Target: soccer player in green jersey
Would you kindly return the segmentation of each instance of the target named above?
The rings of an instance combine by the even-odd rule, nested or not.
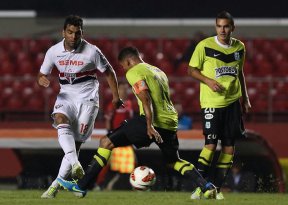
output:
[[[134,144],[137,148],[146,147],[152,143],[156,143],[160,149],[168,166],[195,183],[199,186],[205,198],[216,198],[216,189],[214,185],[206,181],[191,163],[180,158],[178,151],[179,144],[177,134],[178,115],[170,99],[170,96],[167,76],[162,70],[154,66],[144,62],[141,58],[137,49],[133,47],[127,47],[120,51],[118,58],[120,63],[126,71],[126,77],[129,83],[132,87],[134,93],[137,98],[140,111],[140,115],[126,121],[119,127],[114,130],[108,135],[101,138],[99,147],[84,177],[76,183],[70,182],[59,178],[58,181],[63,187],[77,194],[81,197],[85,196],[90,183],[94,183],[95,179],[102,168],[108,162],[112,148],[130,145]]]
[[[198,161],[198,171],[206,178],[219,140],[221,141],[222,149],[216,165],[214,176],[215,176],[215,184],[217,188],[217,199],[224,199],[223,195],[220,191],[221,186],[232,164],[234,151],[235,139],[244,136],[244,128],[242,118],[242,112],[247,113],[251,107],[248,96],[246,86],[243,70],[243,66],[245,58],[245,46],[241,41],[231,37],[231,35],[235,28],[233,17],[228,12],[224,11],[217,15],[216,20],[216,36],[206,38],[197,45],[189,64],[189,75],[200,81],[200,97],[201,111],[203,118],[203,133],[205,137],[205,145],[200,154]],[[193,193],[191,199],[201,199],[201,191],[198,187]]]

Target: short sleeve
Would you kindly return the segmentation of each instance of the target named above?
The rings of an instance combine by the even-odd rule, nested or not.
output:
[[[99,48],[95,47],[96,48],[95,55],[95,63],[96,67],[99,71],[103,73],[104,72],[105,72],[107,68],[112,68],[112,67],[109,62]]]
[[[46,75],[50,74],[52,71],[54,65],[53,58],[53,49],[51,48],[46,52],[45,57],[40,69],[40,72]]]
[[[204,61],[205,57],[205,53],[204,46],[202,42],[200,42],[196,47],[193,53],[189,63],[189,66],[192,67],[200,69],[202,69],[202,68]]]

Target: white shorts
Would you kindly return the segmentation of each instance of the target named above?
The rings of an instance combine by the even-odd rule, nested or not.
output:
[[[88,101],[81,101],[83,102],[76,101],[68,97],[67,95],[63,94],[59,94],[57,97],[52,115],[52,116],[54,120],[54,115],[57,113],[61,113],[63,114],[69,119],[72,131],[73,131],[75,141],[80,142],[84,142],[88,140],[90,140],[92,132],[94,128],[95,119],[96,119],[99,109],[96,102],[94,100]],[[55,123],[53,125],[55,128]]]

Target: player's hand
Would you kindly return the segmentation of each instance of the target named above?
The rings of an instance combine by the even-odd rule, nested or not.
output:
[[[123,107],[125,107],[124,104],[123,100],[119,98],[116,100],[113,99],[112,102],[113,106],[117,109],[121,107],[125,108]]]
[[[50,80],[44,75],[42,75],[38,77],[38,83],[39,85],[47,88],[47,86],[48,88],[50,84]]]
[[[206,83],[210,88],[212,90],[215,92],[219,92],[220,93],[224,91],[225,89],[225,87],[224,87],[218,82],[212,79],[209,79]]]
[[[155,139],[155,141],[158,143],[163,143],[163,140],[160,134],[155,130],[153,126],[148,126],[147,129],[147,133],[150,139],[156,138]]]

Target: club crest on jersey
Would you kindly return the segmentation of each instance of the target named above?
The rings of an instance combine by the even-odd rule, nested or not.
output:
[[[234,55],[235,60],[240,60],[241,56],[240,58],[240,53],[239,52],[235,52]]]
[[[206,122],[205,124],[205,128],[208,129],[212,128],[211,127],[211,123],[210,122]]]
[[[76,78],[76,73],[64,73],[64,76],[69,83],[72,84],[73,82]]]
[[[227,75],[235,77],[238,75],[238,71],[237,68],[229,66],[223,66],[219,68],[216,68],[215,70],[215,74],[216,78],[220,78],[219,77]]]

